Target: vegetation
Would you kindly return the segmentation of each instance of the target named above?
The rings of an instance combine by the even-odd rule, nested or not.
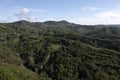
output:
[[[59,22],[52,21],[42,22],[44,23],[34,22],[35,23],[24,21],[17,21],[19,22],[9,23],[0,23],[0,80],[119,80],[120,78],[120,29],[118,25],[79,25],[67,22],[68,21],[57,21]]]

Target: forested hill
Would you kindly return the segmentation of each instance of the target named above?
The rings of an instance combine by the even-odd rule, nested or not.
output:
[[[72,23],[65,21],[57,21],[35,22],[30,22],[22,20],[23,21],[19,21],[11,23],[0,23],[0,80],[119,80],[120,78],[120,25],[81,25]]]

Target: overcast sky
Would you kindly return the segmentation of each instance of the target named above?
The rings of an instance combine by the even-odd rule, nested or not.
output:
[[[53,20],[57,21],[62,20],[66,20],[70,22],[81,24],[120,24],[120,0],[0,0],[0,22],[11,22],[20,20],[24,20],[41,22],[49,20]]]

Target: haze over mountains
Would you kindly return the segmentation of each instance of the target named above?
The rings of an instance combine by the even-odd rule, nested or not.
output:
[[[19,21],[11,23],[0,23],[0,80],[119,80],[120,78],[120,25],[81,25],[72,23],[65,21],[57,21],[35,22],[30,22],[22,20],[23,21]]]

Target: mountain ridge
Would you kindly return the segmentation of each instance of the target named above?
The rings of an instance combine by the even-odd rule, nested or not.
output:
[[[50,22],[49,21],[44,23],[35,22],[17,21],[19,22],[9,23],[4,23],[0,24],[0,80],[119,80],[120,76],[120,45],[120,41],[119,26],[117,27],[113,26],[111,27],[91,25],[92,26],[86,25],[79,25],[71,23],[65,21],[55,22],[54,21]]]
[[[82,24],[70,22],[66,20],[62,20],[58,21],[50,20],[42,22],[39,22],[35,21],[37,22],[32,22],[25,20],[17,20],[19,21],[8,22],[7,23],[13,23],[20,22],[33,23],[46,23],[50,22],[61,23],[69,23],[78,25],[82,25],[85,26],[85,24]],[[97,24],[89,25],[91,24],[86,24],[86,26],[99,26],[97,27],[101,26],[105,26],[108,27],[106,26],[110,27],[115,26],[119,27],[120,24]],[[0,24],[2,24],[6,23],[6,22],[1,22]]]

